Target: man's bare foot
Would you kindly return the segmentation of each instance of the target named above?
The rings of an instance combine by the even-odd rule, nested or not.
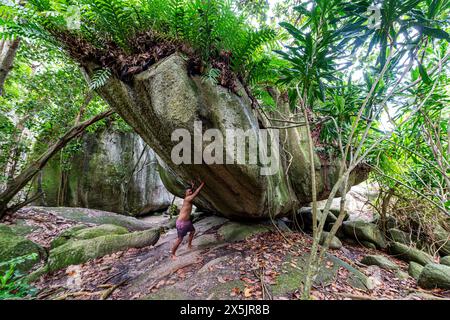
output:
[[[171,258],[172,260],[176,260],[176,258],[177,258],[175,254],[171,254]]]

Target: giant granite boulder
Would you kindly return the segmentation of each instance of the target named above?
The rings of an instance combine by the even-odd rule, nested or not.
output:
[[[255,163],[238,164],[208,163],[200,161],[197,165],[193,156],[189,159],[191,163],[173,163],[172,152],[182,139],[172,136],[175,130],[189,134],[191,151],[201,154],[212,140],[194,143],[195,137],[202,136],[209,129],[216,129],[227,142],[234,144],[226,130],[233,129],[243,130],[249,137],[258,139],[260,131],[270,125],[267,120],[252,109],[252,101],[242,84],[236,79],[234,91],[188,73],[188,62],[184,57],[176,53],[156,63],[126,82],[115,76],[110,77],[107,83],[97,90],[100,94],[119,115],[129,124],[158,155],[158,161],[161,166],[160,174],[164,184],[171,193],[181,196],[186,185],[193,178],[204,180],[207,184],[194,202],[197,207],[219,213],[227,217],[254,219],[280,216],[288,214],[293,208],[311,201],[310,155],[304,126],[281,131],[279,140],[288,142],[281,148],[276,139],[276,133],[272,128],[268,133],[268,142],[261,150],[272,150],[275,157],[267,165],[261,160]],[[316,164],[317,192],[319,199],[325,199],[339,177],[339,162],[335,159],[324,160],[314,153],[313,158]],[[349,180],[352,185],[360,182],[367,178],[367,171],[360,167],[352,172]],[[279,110],[289,116],[289,101],[281,95],[274,98],[279,106]],[[92,75],[97,65],[85,60],[84,65],[88,74]],[[285,151],[293,158],[287,175],[285,159],[289,158]],[[216,154],[227,155],[227,150],[219,149]],[[263,170],[273,166],[275,170]],[[194,126],[200,122],[202,126]]]

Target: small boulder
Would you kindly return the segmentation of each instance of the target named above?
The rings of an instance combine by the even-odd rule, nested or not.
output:
[[[58,270],[66,267],[70,265],[76,265],[81,264],[91,259],[95,259],[114,252],[125,250],[131,248],[140,248],[156,244],[160,235],[159,229],[150,229],[145,231],[126,233],[128,234],[109,234],[89,239],[79,240],[71,240],[51,250],[49,254],[48,264],[45,267],[45,272]]]
[[[299,219],[302,223],[306,230],[307,229],[312,229],[313,222],[313,218],[312,207],[303,207],[298,211]],[[336,222],[337,218],[331,211],[329,211],[327,216],[325,225]],[[318,209],[317,212],[317,219],[320,220],[323,215],[323,211]]]
[[[363,247],[371,249],[376,249],[376,245],[371,242],[365,241],[361,241],[359,242]]]
[[[420,265],[425,265],[434,262],[433,258],[428,254],[418,249],[396,242],[392,242],[389,246],[389,250],[390,254],[395,256],[403,260],[408,262],[412,261],[422,264]]]
[[[450,266],[440,264],[430,263],[425,266],[420,275],[418,281],[418,285],[423,288],[426,289],[442,288],[443,289],[450,289]]]
[[[424,267],[420,264],[413,261],[412,260],[409,264],[408,272],[410,276],[417,280],[418,280],[421,273]]]
[[[27,271],[33,267],[40,259],[45,256],[45,252],[43,248],[39,245],[33,242],[22,236],[17,235],[13,233],[11,229],[7,226],[3,225],[0,234],[0,262],[6,262],[14,258],[28,256],[32,254],[36,254],[36,259],[26,259],[22,262],[17,265],[17,269],[23,272]],[[3,269],[10,267],[6,265],[0,268]]]
[[[360,261],[363,263],[369,266],[371,265],[375,265],[387,270],[397,270],[399,267],[393,262],[387,258],[381,255],[367,255]]]
[[[400,280],[405,280],[409,278],[409,277],[408,273],[405,272],[401,270],[396,270],[395,275],[396,278]]]
[[[440,263],[444,265],[450,266],[450,256],[444,256],[446,257],[442,257],[440,260]]]
[[[271,229],[267,226],[259,224],[250,224],[234,222],[228,222],[219,228],[218,233],[223,240],[227,242],[234,242],[243,240],[248,237],[256,234],[261,233],[267,232]]]
[[[347,221],[343,223],[343,229],[346,235],[359,241],[367,241],[373,243],[380,248],[386,248],[386,243],[383,235],[379,229],[378,226],[372,223],[368,223],[363,221]]]
[[[404,244],[408,245],[411,243],[409,234],[405,232],[398,229],[392,228],[387,231],[387,232],[389,239],[389,240]]]
[[[88,228],[89,227],[84,226],[76,226],[69,229],[65,231],[59,236],[53,240],[51,244],[51,248],[55,248],[65,243],[70,240],[82,240],[91,239],[102,236],[109,235],[116,235],[125,234],[129,232],[126,228],[119,226],[110,224],[106,224]]]
[[[342,242],[335,236],[333,236],[330,242],[329,247],[331,249],[340,249],[342,246]],[[323,231],[321,236],[320,243],[322,246],[325,242],[325,241],[329,235],[329,232],[327,232]]]
[[[433,234],[436,240],[436,247],[439,248],[439,252],[442,256],[446,256],[450,255],[450,233],[441,226],[437,225],[433,230]]]
[[[330,208],[330,212],[337,218],[338,217],[340,213],[340,209],[338,208]],[[347,221],[348,220],[350,216],[347,210],[344,210],[344,216],[345,214],[343,221]]]

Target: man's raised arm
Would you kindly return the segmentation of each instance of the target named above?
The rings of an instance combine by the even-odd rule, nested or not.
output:
[[[192,196],[195,197],[196,197],[203,187],[205,183],[203,181],[200,185],[195,191]]]

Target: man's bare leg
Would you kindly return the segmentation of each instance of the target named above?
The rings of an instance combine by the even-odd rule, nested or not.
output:
[[[191,231],[189,235],[188,248],[191,249],[192,247],[192,241],[194,237],[195,233],[195,229],[194,231]]]
[[[177,250],[183,239],[181,238],[177,238],[177,239],[172,249],[171,256],[173,260],[174,258],[175,260],[176,256],[175,254]]]

